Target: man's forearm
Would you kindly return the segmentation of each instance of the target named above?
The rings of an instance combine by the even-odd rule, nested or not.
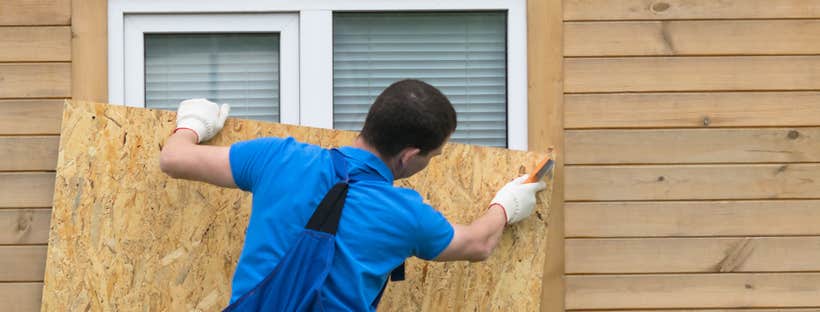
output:
[[[469,227],[473,227],[480,242],[486,252],[485,260],[498,245],[501,236],[506,225],[506,216],[503,208],[498,205],[491,205],[485,214],[471,223]]]
[[[170,176],[176,178],[200,181],[225,187],[236,187],[230,170],[229,157],[229,147],[219,146],[197,145],[197,135],[192,131],[187,129],[179,129],[167,139],[160,156],[160,169]]]

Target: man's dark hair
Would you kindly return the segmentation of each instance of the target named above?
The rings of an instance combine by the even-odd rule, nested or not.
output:
[[[425,155],[442,145],[449,136],[455,131],[457,120],[455,111],[449,100],[436,88],[420,80],[406,79],[394,83],[385,89],[376,99],[370,109],[360,135],[366,142],[375,148],[384,157],[393,157],[406,147],[420,148],[420,155]]]

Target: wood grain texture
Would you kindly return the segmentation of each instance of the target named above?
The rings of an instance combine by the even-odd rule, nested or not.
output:
[[[54,181],[55,174],[47,172],[21,172],[19,173],[0,173],[0,208],[5,207],[13,208],[18,207],[51,207],[54,190]]]
[[[41,245],[39,246],[0,246],[0,265],[3,269],[0,272],[0,280],[5,282],[12,281],[24,281],[28,282],[35,281],[43,281],[46,258],[47,246]]]
[[[61,124],[62,110],[64,100],[0,100],[0,134],[13,134],[17,135],[24,134],[59,134]]]
[[[223,308],[229,299],[230,281],[242,244],[250,206],[250,194],[188,181],[171,179],[159,171],[157,158],[161,144],[174,127],[175,116],[171,112],[75,102],[66,106],[57,171],[57,182],[45,282],[44,310],[65,310],[74,305],[88,308],[93,311],[112,309],[119,306],[140,306],[150,310],[180,310],[199,309],[213,311]],[[409,260],[407,269],[408,281],[391,284],[381,307],[386,310],[507,310],[511,307],[517,310],[533,311],[539,309],[547,240],[548,192],[543,193],[534,217],[507,229],[491,259],[482,263],[437,263]],[[468,222],[483,213],[495,190],[507,181],[511,172],[526,172],[545,154],[518,152],[501,149],[451,144],[424,172],[398,184],[414,188],[453,222]],[[230,119],[221,133],[211,144],[226,145],[238,140],[266,136],[293,136],[300,140],[331,147],[352,142],[355,133]]]
[[[13,244],[46,244],[48,240],[49,226],[51,211],[50,209],[0,209],[0,245]]]
[[[638,273],[710,273],[733,272],[779,272],[820,271],[820,236],[808,237],[751,237],[729,238],[638,238],[616,239],[566,239],[566,270],[567,274]]]
[[[760,165],[664,165],[642,166],[567,166],[565,179],[566,187],[565,196],[566,200],[605,200],[609,201],[632,200],[686,200],[709,199],[771,199],[794,198],[820,198],[820,164],[762,164]]]
[[[0,306],[1,306],[8,311],[40,311],[43,283],[39,282],[22,282],[18,283],[0,283]]]
[[[0,25],[69,25],[71,22],[70,0],[4,0],[0,2]]]
[[[0,137],[0,164],[0,171],[49,170],[55,170],[57,161],[57,153],[59,142],[59,136],[14,136],[10,137]]]
[[[820,306],[820,273],[726,273],[720,274],[608,275],[567,276],[567,309],[585,309],[692,308],[769,307],[809,307]]]
[[[55,61],[71,61],[71,31],[69,26],[57,26],[55,27],[0,27],[0,45],[4,49],[0,49],[0,62]]]
[[[528,101],[528,149],[532,151],[544,151],[554,146],[558,159],[563,159],[564,145],[563,112],[564,108],[563,97],[563,43],[562,0],[547,0],[543,1],[527,1]],[[548,220],[551,235],[547,238],[547,258],[544,270],[541,298],[541,311],[564,311],[564,278],[563,201],[563,161],[558,161],[555,168],[554,192],[552,196]]]
[[[640,57],[618,58],[571,58],[565,60],[565,91],[573,93],[590,92],[641,92],[664,91],[717,91],[770,90],[820,90],[820,56],[734,56],[732,57]]]
[[[820,162],[820,128],[745,128],[741,129],[633,130],[571,130],[566,132],[566,164],[596,164],[665,163],[728,163],[767,162]]]
[[[8,63],[6,64],[0,64],[0,98],[19,98],[42,97],[70,97],[71,93],[71,63]]]
[[[765,201],[689,201],[667,202],[590,202],[565,204],[567,237],[642,237],[665,236],[756,236],[779,235],[820,235],[820,200],[767,200]]]
[[[820,126],[820,121],[816,116],[820,115],[820,92],[713,92],[707,93],[581,94],[570,94],[565,96],[565,124],[567,128],[616,128],[715,127],[799,126]]]
[[[730,21],[684,21],[570,22],[565,24],[565,56],[605,56],[694,55],[764,55],[815,54],[820,53],[820,20],[734,20]]]
[[[820,17],[820,1],[816,0],[724,0],[720,1],[708,0],[618,0],[611,1],[591,0],[566,0],[564,14],[564,20],[626,20],[703,19],[745,19],[768,18],[815,18]]]
[[[108,101],[108,83],[98,83],[108,81],[107,70],[107,59],[108,44],[107,31],[107,14],[108,0],[84,0],[71,2],[71,8],[73,20],[71,27],[73,34],[71,44],[74,53],[72,61],[72,99],[103,102]]]

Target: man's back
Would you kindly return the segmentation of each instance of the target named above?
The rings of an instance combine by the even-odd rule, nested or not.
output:
[[[423,203],[422,199],[415,191],[392,187],[393,175],[381,160],[370,152],[350,147],[340,149],[346,160],[351,183],[336,238],[336,253],[331,270],[322,293],[327,309],[368,310],[378,295],[390,271],[411,255],[432,260],[446,247],[453,235],[452,226],[433,208]],[[252,288],[274,268],[302,230],[323,196],[342,177],[336,176],[329,152],[317,146],[297,142],[292,139],[267,138],[237,143],[231,147],[230,156],[231,170],[237,186],[254,193],[253,206],[245,243],[234,278],[232,302]]]

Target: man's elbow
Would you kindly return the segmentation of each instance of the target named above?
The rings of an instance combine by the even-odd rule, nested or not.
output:
[[[180,157],[170,149],[166,147],[166,148],[161,151],[159,163],[161,171],[171,177],[176,178],[181,178],[179,169],[181,165]]]
[[[473,249],[468,260],[472,262],[479,262],[487,260],[491,255],[494,249],[492,245],[487,242],[475,242]]]

